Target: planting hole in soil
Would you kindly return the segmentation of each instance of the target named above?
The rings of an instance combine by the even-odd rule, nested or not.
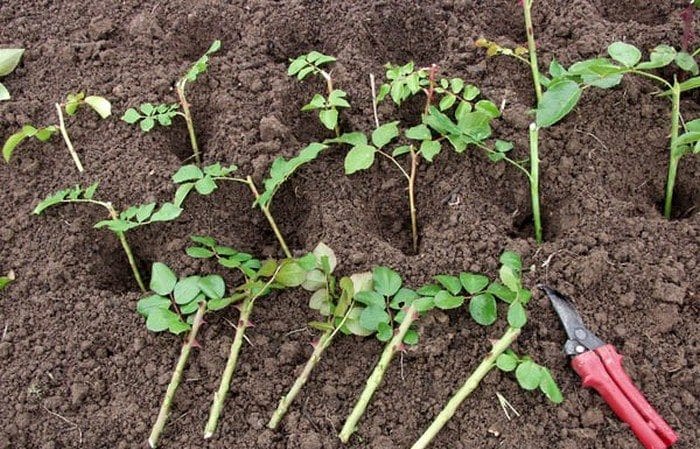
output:
[[[602,0],[380,1],[236,0],[225,2],[98,2],[18,0],[0,3],[0,141],[8,163],[0,162],[0,398],[0,449],[142,448],[255,449],[462,449],[472,448],[633,449],[644,447],[598,392],[583,387],[558,309],[536,286],[544,283],[568,296],[588,329],[621,354],[629,377],[680,439],[671,449],[700,448],[700,405],[696,370],[700,237],[700,39],[700,14],[688,0],[645,2]]]

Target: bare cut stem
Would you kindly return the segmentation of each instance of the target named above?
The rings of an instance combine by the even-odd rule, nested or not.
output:
[[[265,216],[275,235],[281,247],[287,258],[292,258],[292,255],[281,232],[278,227],[270,211],[268,206],[260,204],[260,208]],[[246,181],[256,200],[259,199],[260,195],[251,176],[247,176]]]
[[[245,331],[250,325],[249,319],[253,309],[255,297],[247,297],[241,305],[239,319],[231,349],[221,380],[218,390],[215,394],[204,433],[204,438],[207,439],[212,437],[216,430],[219,418],[224,405],[225,401],[235,369],[245,335]]]
[[[192,328],[183,345],[180,356],[170,382],[167,388],[166,394],[160,409],[158,417],[149,436],[148,443],[151,448],[157,447],[158,440],[167,422],[173,398],[181,381],[185,366],[192,348],[196,341],[196,337],[200,327],[203,323],[203,319],[206,309],[206,303],[201,301],[192,324]]]
[[[492,350],[467,379],[463,385],[457,391],[423,434],[410,449],[425,449],[454,414],[463,401],[476,389],[481,381],[496,365],[496,359],[516,340],[520,333],[519,329],[509,327],[502,337],[494,343]]]
[[[183,116],[186,122],[192,150],[197,165],[201,165],[201,158],[193,121],[190,110],[190,106],[185,95],[185,88],[186,82],[184,78],[176,83],[176,90],[179,100],[179,102],[183,110]]]
[[[538,149],[539,129],[535,123],[531,123],[529,127],[530,162],[530,170],[529,179],[530,183],[531,199],[533,218],[535,237],[537,243],[542,243],[542,228],[540,210],[539,185],[539,164]]]
[[[408,181],[409,204],[411,220],[412,238],[412,244],[414,253],[418,254],[418,236],[417,213],[415,198],[415,183],[419,156],[412,145],[410,146],[411,166],[410,175]]]
[[[395,353],[403,348],[403,340],[412,323],[419,317],[418,313],[413,307],[409,307],[406,311],[406,315],[403,321],[393,337],[385,347],[383,352],[373,371],[367,381],[365,387],[358,400],[347,419],[339,435],[340,440],[344,443],[348,442],[352,434],[356,431],[357,425],[364,413],[374,393],[381,384],[384,375]]]
[[[678,81],[674,80],[673,86],[671,90],[672,96],[671,129],[669,164],[667,180],[665,192],[664,211],[665,218],[670,219],[672,210],[673,194],[677,173],[678,165],[682,155],[677,152],[676,148],[676,144],[679,134],[680,100],[681,90]]]
[[[74,148],[69,136],[66,128],[61,106],[58,102],[55,105],[57,111],[59,122],[59,128],[62,136],[70,154],[77,168],[80,173],[84,172],[83,166],[77,153]]]
[[[531,10],[534,0],[523,0],[522,3],[523,7],[526,31],[528,43],[528,50],[533,81],[537,102],[540,103],[542,96],[542,87],[540,82],[538,62],[536,48],[536,44],[531,15]]]
[[[323,353],[331,344],[335,333],[334,328],[324,332],[319,339],[315,346],[311,356],[304,367],[303,371],[296,380],[291,388],[286,395],[282,397],[277,408],[273,414],[267,426],[271,429],[276,429],[288,410],[289,407],[308,380],[312,371],[320,360]]]

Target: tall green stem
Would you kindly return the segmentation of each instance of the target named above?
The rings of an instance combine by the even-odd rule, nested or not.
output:
[[[273,414],[267,426],[271,429],[276,429],[286,413],[289,407],[301,390],[309,378],[310,374],[320,360],[322,354],[330,345],[335,334],[334,329],[330,329],[323,333],[315,346],[312,354],[304,367],[303,371],[298,377],[289,391],[281,400],[277,408]]]
[[[206,302],[201,302],[195,315],[191,330],[184,343],[175,369],[170,382],[167,388],[165,397],[163,401],[156,421],[149,436],[148,443],[151,448],[157,447],[158,440],[166,424],[168,419],[173,398],[181,381],[184,369],[192,348],[196,341],[196,337],[200,327],[203,323],[203,319],[206,309]]]
[[[216,430],[219,418],[224,405],[225,401],[235,369],[244,338],[246,328],[250,327],[249,319],[253,309],[255,297],[247,297],[241,305],[240,315],[233,342],[231,346],[229,357],[224,370],[218,390],[215,394],[214,398],[210,411],[204,434],[205,439],[211,438]]]
[[[62,136],[70,154],[79,172],[82,173],[84,170],[83,166],[77,153],[74,148],[69,136],[66,128],[61,106],[58,102],[55,105],[57,112],[59,120],[59,128]]]
[[[411,221],[412,239],[413,253],[418,254],[418,235],[417,214],[417,210],[415,200],[415,184],[418,162],[418,155],[415,151],[412,145],[410,146],[411,160],[411,168],[408,183],[409,202]]]
[[[668,173],[665,195],[664,210],[664,215],[667,219],[671,218],[673,194],[679,161],[682,156],[676,149],[676,141],[679,135],[680,100],[681,90],[678,81],[674,80],[673,86],[671,90],[672,94],[671,129],[670,150]]]
[[[538,143],[539,129],[535,123],[531,123],[529,127],[530,162],[530,172],[529,177],[532,209],[535,237],[537,243],[542,243],[542,230],[540,210],[539,185],[539,168]]]
[[[419,317],[418,312],[410,306],[406,311],[406,316],[391,340],[385,347],[383,352],[373,371],[367,381],[365,387],[358,400],[347,419],[339,435],[340,440],[344,443],[348,442],[351,436],[355,432],[358,423],[365,411],[374,393],[382,382],[385,373],[395,353],[403,347],[403,340],[412,323]]]
[[[180,104],[183,110],[183,115],[186,122],[192,150],[197,165],[201,165],[201,158],[193,121],[190,110],[190,106],[185,95],[185,88],[186,82],[184,79],[177,82],[176,89]]]
[[[476,389],[481,381],[494,367],[496,363],[496,359],[516,340],[520,333],[519,329],[509,327],[502,337],[494,343],[492,350],[487,357],[483,359],[479,365],[457,391],[423,434],[410,449],[425,449],[454,414],[463,401]]]
[[[268,206],[260,204],[260,208],[265,216],[277,239],[281,247],[287,258],[292,258],[292,255],[286,243],[284,238],[275,221],[270,211]],[[256,200],[259,199],[260,195],[251,176],[247,176],[246,181]]]
[[[531,10],[534,0],[522,0],[524,14],[526,31],[528,43],[528,50],[533,81],[537,102],[540,103],[542,96],[542,87],[540,82],[538,61],[537,56],[533,25],[532,26]]]

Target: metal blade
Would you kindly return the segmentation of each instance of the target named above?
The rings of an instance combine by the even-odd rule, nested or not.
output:
[[[586,327],[571,301],[565,296],[556,290],[544,285],[539,284],[538,288],[545,292],[559,317],[566,333],[569,338],[565,345],[565,352],[570,355],[580,354],[586,350],[592,350],[604,345],[605,343],[601,340]]]

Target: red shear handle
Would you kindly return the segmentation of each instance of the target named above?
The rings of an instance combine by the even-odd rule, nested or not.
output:
[[[647,401],[643,395],[632,382],[622,366],[622,358],[612,345],[605,345],[595,350],[601,359],[607,371],[618,386],[633,405],[665,443],[670,446],[676,442],[678,438],[676,434],[666,422]]]
[[[646,449],[666,449],[669,445],[665,443],[655,431],[651,424],[641,415],[609,374],[599,356],[593,351],[588,351],[572,359],[572,366],[582,379],[584,387],[592,387],[598,392],[620,419],[627,423]]]

